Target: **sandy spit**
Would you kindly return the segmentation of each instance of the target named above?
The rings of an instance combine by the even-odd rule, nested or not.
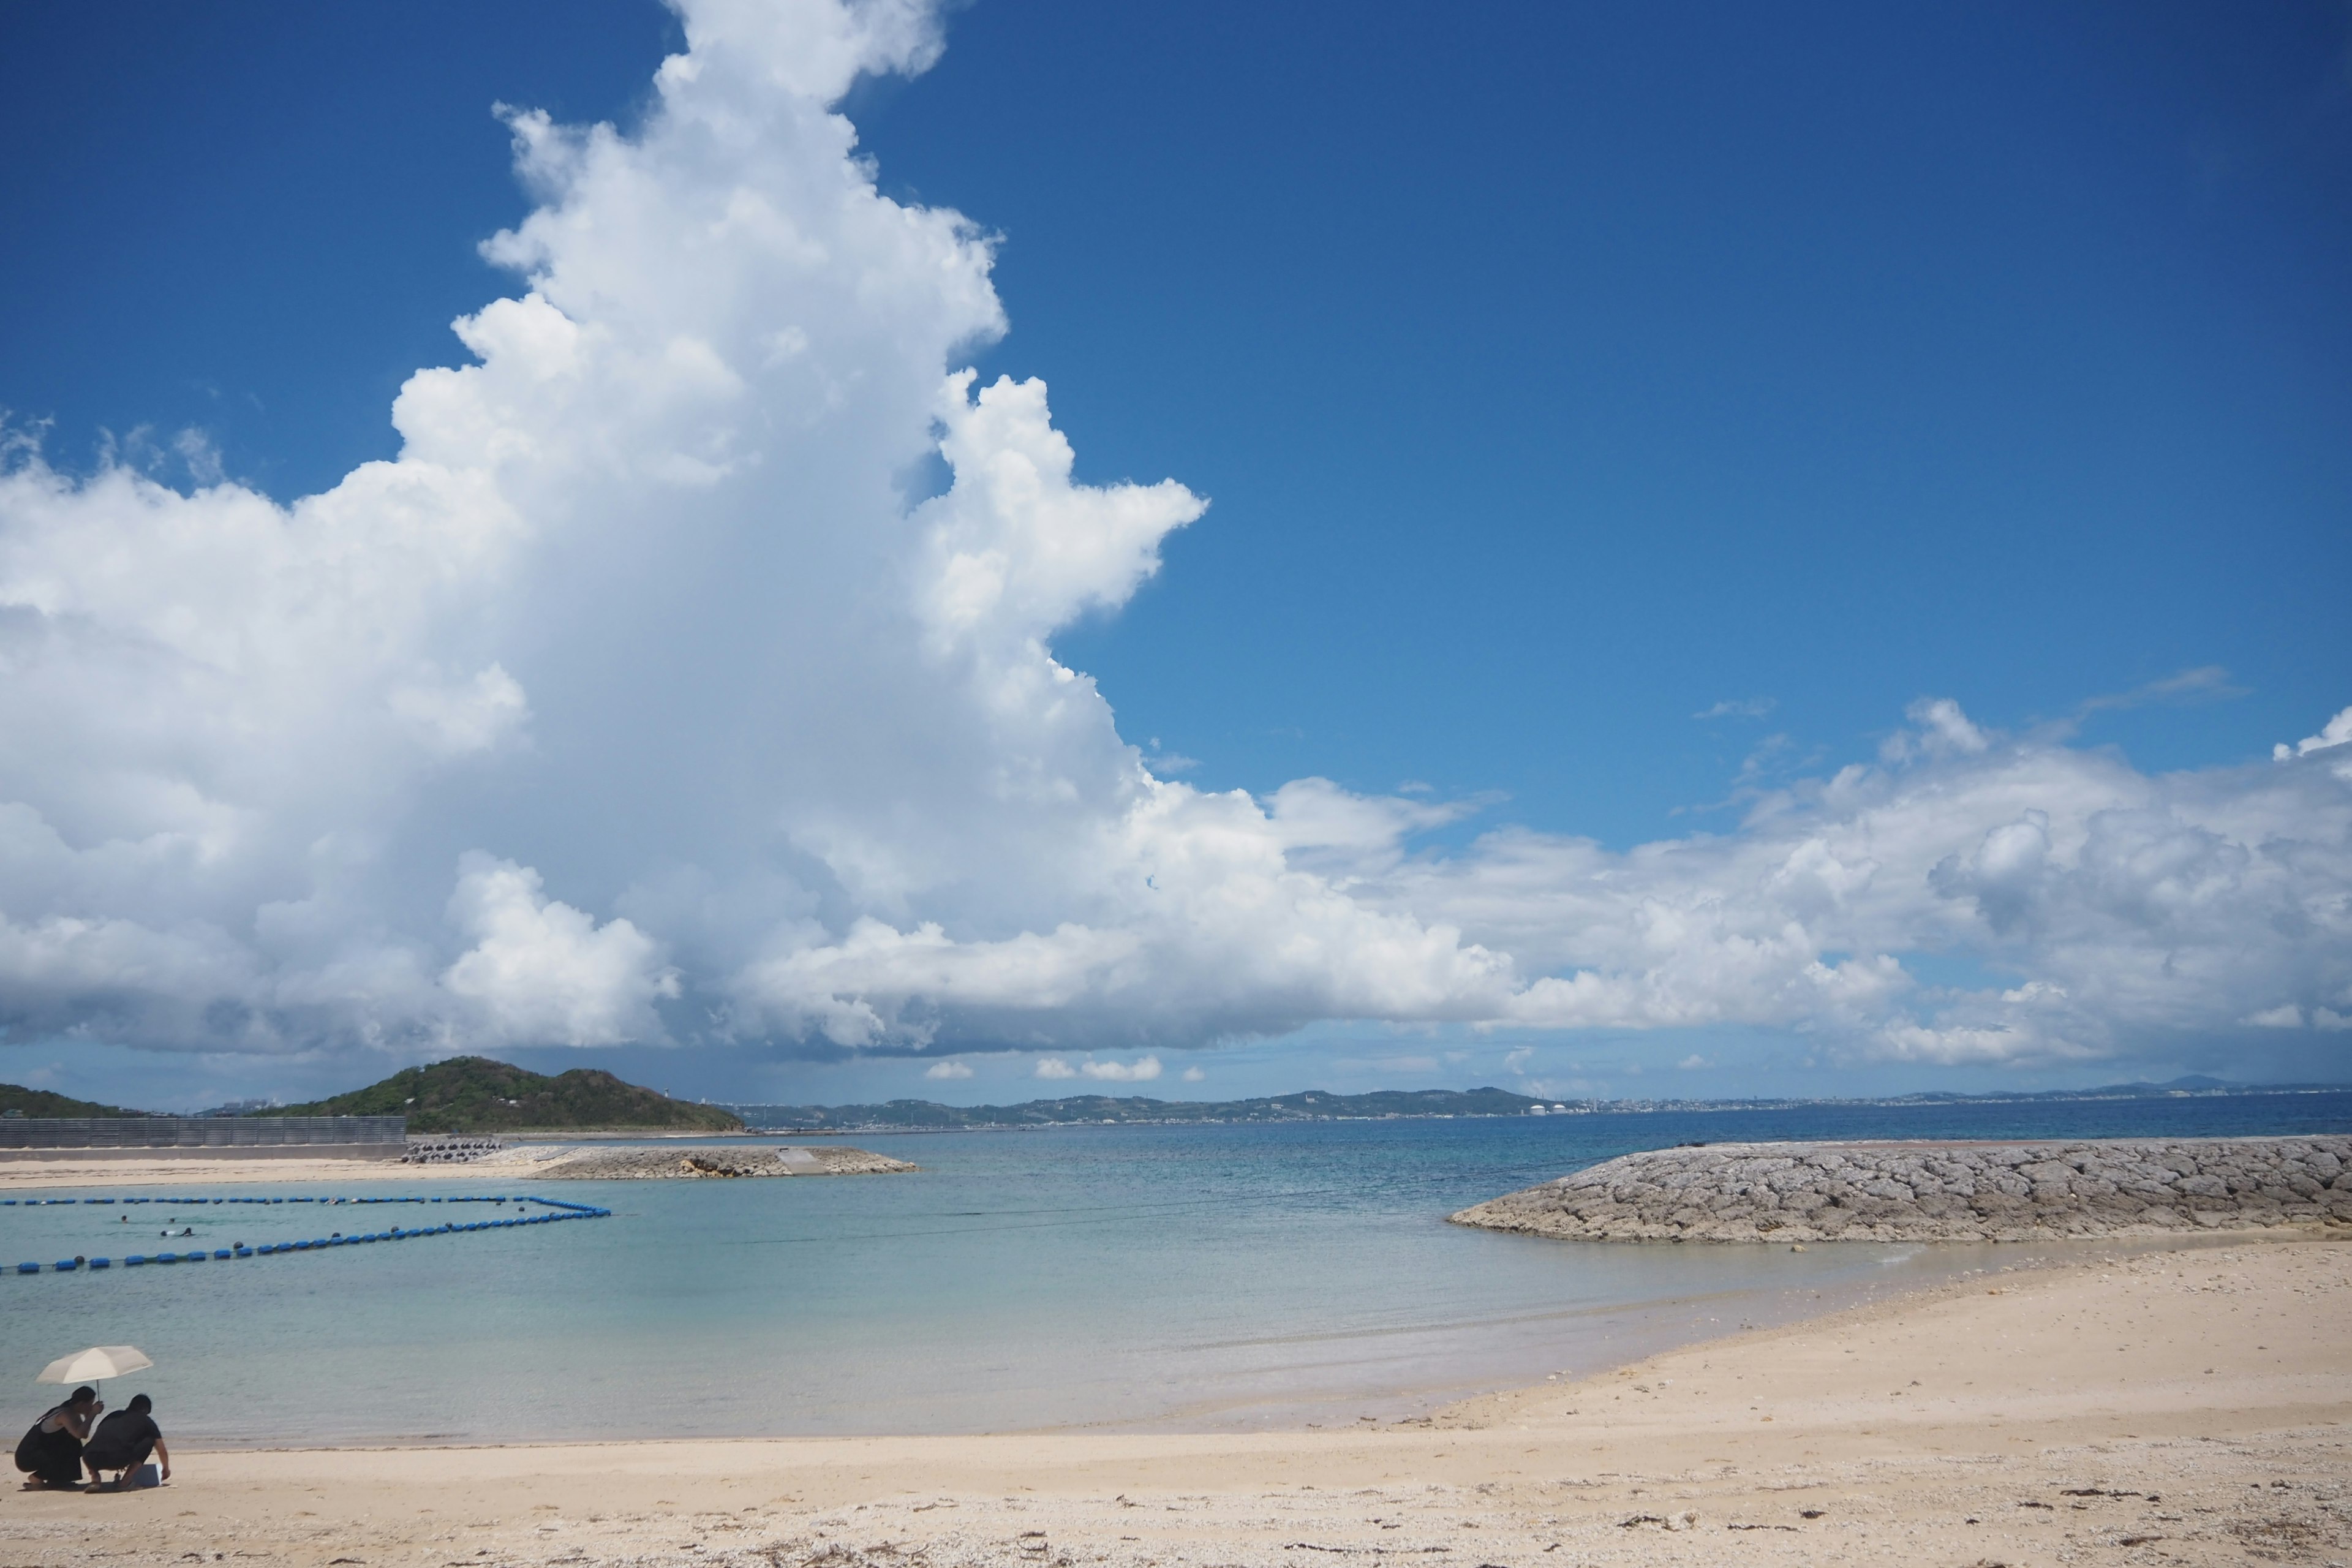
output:
[[[667,1149],[617,1146],[604,1142],[533,1142],[508,1148],[471,1162],[409,1164],[395,1161],[341,1158],[247,1158],[174,1155],[161,1150],[153,1159],[95,1160],[0,1160],[0,1193],[54,1188],[92,1189],[202,1187],[216,1191],[258,1184],[300,1184],[333,1186],[362,1183],[418,1182],[509,1184],[523,1180],[622,1179],[687,1174],[683,1163],[692,1156],[712,1165],[733,1166],[773,1161],[772,1145],[713,1145]],[[860,1173],[914,1170],[915,1166],[866,1151],[815,1144],[807,1151],[824,1169],[807,1173]]]
[[[288,1564],[291,1568],[957,1568],[963,1564],[1304,1565],[1814,1564],[2346,1563],[2352,1552],[2352,1243],[2254,1241],[1991,1276],[1467,1403],[1416,1423],[1271,1434],[784,1439],[431,1449],[184,1453],[168,1488],[124,1495],[0,1495],[0,1561],[11,1564]]]

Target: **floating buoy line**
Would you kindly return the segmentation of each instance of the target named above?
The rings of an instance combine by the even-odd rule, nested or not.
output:
[[[84,1205],[278,1206],[306,1204],[316,1207],[449,1204],[538,1205],[551,1212],[521,1214],[487,1220],[450,1221],[418,1226],[395,1226],[367,1233],[220,1247],[128,1255],[118,1261],[124,1268],[283,1256],[349,1246],[417,1239],[582,1219],[610,1217],[612,1209],[520,1194],[516,1195],[416,1196],[168,1197],[0,1199],[0,1206],[35,1207]],[[112,1268],[118,1260],[107,1257],[75,1258],[47,1264],[28,1261],[0,1271],[16,1274],[64,1273]]]

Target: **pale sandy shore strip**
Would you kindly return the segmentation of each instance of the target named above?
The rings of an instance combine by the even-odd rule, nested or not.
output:
[[[0,1159],[0,1194],[64,1189],[205,1188],[215,1192],[259,1184],[327,1185],[415,1181],[498,1185],[531,1180],[642,1179],[651,1175],[682,1174],[681,1165],[698,1162],[720,1176],[749,1173],[753,1165],[779,1160],[775,1145],[760,1143],[666,1147],[650,1142],[644,1147],[599,1141],[570,1142],[535,1142],[505,1149],[473,1161],[408,1164],[396,1160],[302,1157],[240,1158],[231,1155],[156,1153],[153,1158]],[[764,1173],[861,1173],[913,1171],[908,1163],[835,1143],[785,1150],[780,1170]]]
[[[617,1152],[609,1142],[534,1142],[513,1146],[472,1162],[413,1164],[380,1159],[180,1155],[159,1150],[153,1158],[75,1160],[70,1158],[0,1159],[0,1194],[51,1189],[205,1188],[216,1191],[258,1184],[333,1185],[391,1182],[494,1184],[550,1176],[553,1168],[574,1159],[613,1158]],[[725,1157],[740,1157],[746,1150],[731,1144],[714,1152]]]
[[[205,1188],[216,1191],[261,1184],[339,1185],[362,1183],[481,1181],[494,1173],[509,1177],[527,1175],[542,1164],[558,1161],[578,1151],[564,1145],[535,1145],[494,1155],[499,1163],[409,1164],[385,1160],[341,1158],[295,1158],[176,1157],[160,1151],[156,1158],[75,1161],[70,1159],[0,1160],[0,1194],[57,1189]]]
[[[1236,1436],[1030,1436],[719,1441],[430,1449],[182,1453],[171,1487],[122,1497],[11,1493],[0,1501],[0,1561],[11,1564],[287,1563],[297,1568],[555,1568],[607,1563],[682,1568],[945,1568],[984,1563],[1225,1565],[1420,1563],[1439,1565],[1811,1563],[1969,1564],[2344,1563],[2352,1558],[2352,1245],[2332,1241],[2252,1241],[1997,1275],[1458,1405],[1423,1424]]]

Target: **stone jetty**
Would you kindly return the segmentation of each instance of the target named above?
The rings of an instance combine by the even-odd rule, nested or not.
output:
[[[1634,1153],[1451,1215],[1456,1224],[1568,1239],[1793,1243],[1818,1241],[2011,1241],[2271,1229],[2284,1226],[2352,1235],[2352,1137],[1986,1142],[1762,1143],[1700,1145]]]
[[[917,1165],[859,1149],[832,1146],[733,1149],[704,1146],[667,1149],[637,1147],[580,1151],[536,1167],[532,1174],[546,1178],[602,1180],[745,1178],[897,1173],[915,1171]]]
[[[410,1164],[464,1163],[476,1162],[503,1151],[508,1145],[494,1136],[410,1134],[401,1163]]]

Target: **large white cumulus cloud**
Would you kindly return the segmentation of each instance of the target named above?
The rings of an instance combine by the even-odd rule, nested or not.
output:
[[[121,467],[70,479],[18,442],[0,479],[0,1027],[170,1048],[258,1051],[760,1039],[799,1051],[1162,1050],[1337,1017],[1523,1028],[1748,1024],[1811,1032],[1837,1052],[1950,1061],[2096,1056],[2180,1030],[2332,1029],[2352,1008],[2352,717],[2251,768],[2155,778],[2058,739],[1990,735],[1948,702],[1926,704],[1885,758],[1763,804],[1737,832],[1610,853],[1584,841],[1501,830],[1453,857],[1413,850],[1453,809],[1298,781],[1261,800],[1155,778],[1090,680],[1053,656],[1058,627],[1124,604],[1205,503],[1178,483],[1084,485],[1038,382],[976,383],[967,352],[1003,331],[987,239],[957,215],[886,200],[834,105],[860,73],[921,70],[941,47],[936,14],[922,4],[688,0],[687,35],[637,132],[509,117],[533,212],[487,248],[524,287],[456,324],[477,363],[417,373],[393,409],[402,453],[287,507],[230,482],[180,495]],[[1922,952],[1975,958],[1986,980],[1937,988],[1916,977]],[[953,482],[937,496],[908,489],[941,458]],[[1145,1078],[1150,1054],[1087,1072]]]

